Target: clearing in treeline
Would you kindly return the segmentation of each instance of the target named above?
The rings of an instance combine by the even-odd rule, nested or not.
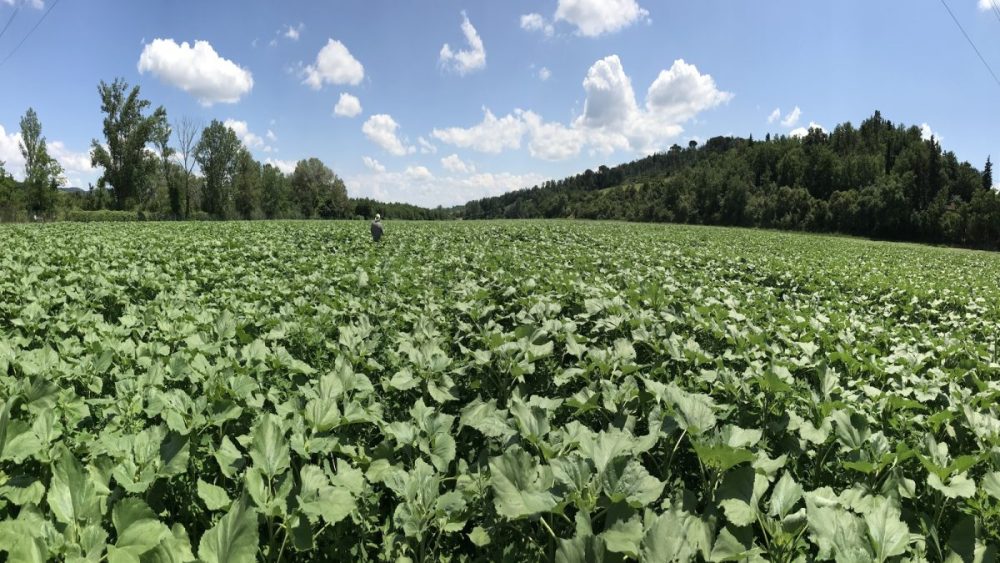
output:
[[[720,228],[569,222],[389,223],[383,244],[375,245],[361,222],[277,222],[265,223],[10,225],[0,229],[0,541],[7,560],[207,561],[583,560],[965,560],[991,556],[1000,536],[1000,416],[995,412],[1000,255],[842,238]]]

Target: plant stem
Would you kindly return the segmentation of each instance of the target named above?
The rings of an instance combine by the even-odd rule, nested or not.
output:
[[[554,532],[544,518],[545,517],[538,518],[544,527],[548,532],[554,541],[557,537]]]
[[[665,472],[671,468],[673,458],[678,448],[680,443],[686,435],[686,429],[684,429],[678,439],[674,446],[668,459],[667,465],[664,469],[664,479],[667,476]]]

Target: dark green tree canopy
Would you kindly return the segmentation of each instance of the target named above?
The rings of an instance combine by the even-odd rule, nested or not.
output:
[[[98,181],[99,186],[110,186],[118,209],[129,209],[138,204],[140,198],[148,189],[157,168],[157,156],[146,148],[154,141],[166,122],[166,110],[161,106],[147,116],[145,112],[151,106],[150,102],[141,98],[139,86],[130,87],[124,79],[118,78],[110,85],[102,81],[98,87],[102,111],[105,115],[103,123],[104,145],[94,138],[91,151],[92,165],[103,168],[103,172]]]
[[[56,189],[61,181],[63,170],[57,161],[48,155],[46,140],[42,133],[42,126],[36,112],[30,107],[20,121],[21,139],[18,147],[25,162],[25,186],[27,190],[27,206],[29,212],[45,214],[51,212],[54,206]]]
[[[456,210],[466,218],[566,217],[733,225],[838,232],[892,239],[951,243],[1000,248],[1000,200],[993,190],[992,163],[988,160],[982,173],[943,148],[936,138],[923,139],[920,128],[893,123],[877,112],[856,127],[849,123],[840,124],[829,133],[814,127],[801,137],[767,135],[763,142],[734,137],[714,137],[699,147],[691,142],[686,150],[677,145],[664,152],[614,167],[600,167],[566,179],[471,202]]]
[[[218,120],[212,120],[209,126],[204,129],[195,150],[194,157],[200,168],[204,177],[205,187],[202,205],[204,211],[214,217],[227,218],[233,214],[233,206],[231,185],[236,172],[237,158],[243,149],[242,144],[233,131]]]
[[[291,185],[293,196],[298,205],[303,217],[342,218],[351,216],[351,210],[344,182],[317,158],[311,158],[298,162],[291,178]]]

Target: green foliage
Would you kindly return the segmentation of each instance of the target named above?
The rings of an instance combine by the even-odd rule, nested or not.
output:
[[[821,232],[836,232],[885,239],[937,242],[1000,249],[1000,196],[992,188],[992,163],[988,160],[982,174],[967,162],[959,162],[954,153],[943,150],[935,139],[923,140],[920,129],[886,121],[878,111],[857,128],[846,122],[828,133],[815,128],[802,138],[769,135],[765,142],[733,137],[714,137],[699,148],[695,142],[685,148],[675,145],[666,151],[611,168],[603,167],[539,186],[467,203],[454,211],[467,219],[498,218],[576,218],[746,226]]]
[[[241,143],[232,129],[217,120],[212,120],[209,126],[204,129],[194,152],[194,157],[201,169],[205,180],[202,210],[216,218],[229,218],[234,214],[232,181],[237,171],[237,160],[243,148]]]
[[[396,223],[386,244],[373,246],[363,222],[248,222],[4,225],[0,309],[0,559],[7,561],[620,561],[986,561],[1000,543],[1000,412],[996,405],[999,257],[993,254],[821,236],[722,228],[574,222]]]
[[[138,214],[134,211],[124,211],[103,209],[101,210],[76,210],[65,213],[64,220],[75,222],[119,222],[138,221]]]
[[[27,212],[34,214],[50,215],[55,207],[56,189],[61,180],[62,169],[58,162],[48,154],[46,140],[42,133],[42,126],[35,111],[30,107],[20,121],[21,137],[19,148],[24,161]]]
[[[139,86],[130,87],[124,79],[118,78],[111,85],[101,81],[97,89],[101,99],[101,109],[105,116],[103,122],[104,144],[95,139],[92,142],[91,154],[92,164],[103,169],[97,185],[112,188],[116,209],[125,210],[134,208],[153,188],[154,177],[157,169],[157,157],[147,150],[147,145],[156,142],[166,152],[165,138],[169,138],[169,128],[166,124],[166,111],[162,106],[157,108],[149,115],[144,114],[151,105],[149,101],[141,98]]]
[[[325,219],[336,218],[347,218],[351,214],[345,185],[342,180],[318,159],[311,158],[298,162],[290,180],[292,198],[298,206],[302,218],[320,217]]]

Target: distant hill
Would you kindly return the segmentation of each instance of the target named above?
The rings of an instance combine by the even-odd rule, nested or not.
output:
[[[695,142],[610,168],[605,166],[557,181],[467,203],[452,212],[466,219],[501,218],[580,218],[727,225],[845,233],[879,238],[946,243],[991,248],[1000,247],[1000,199],[993,188],[992,165],[988,159],[982,171],[944,150],[935,138],[925,139],[919,127],[891,123],[877,112],[856,127],[846,122],[829,133],[815,128],[802,137],[768,136],[762,139],[717,136],[698,146]]]
[[[61,187],[57,189],[61,192],[71,194],[87,194],[88,190],[82,188],[76,187]]]

